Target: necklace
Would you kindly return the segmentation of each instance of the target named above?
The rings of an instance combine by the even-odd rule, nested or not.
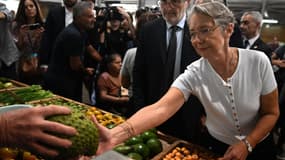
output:
[[[235,55],[235,51],[232,49],[230,52],[231,56],[229,62],[226,62],[226,66],[224,70],[221,74],[221,77],[225,80],[227,80],[233,73],[236,67],[235,68],[236,60]]]

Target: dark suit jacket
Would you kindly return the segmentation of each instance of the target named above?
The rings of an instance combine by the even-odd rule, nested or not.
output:
[[[54,43],[55,43],[56,38],[59,34],[65,27],[65,8],[63,7],[55,7],[50,10],[47,17],[45,25],[45,31],[43,35],[40,50],[40,63],[43,64],[49,64],[49,62],[51,55]]]
[[[250,49],[262,51],[266,54],[269,59],[271,60],[272,52],[273,52],[269,46],[259,37],[250,48]]]
[[[165,71],[166,65],[166,22],[161,18],[148,23],[142,28],[141,35],[140,44],[138,48],[135,60],[133,75],[134,76],[133,87],[133,94],[134,104],[137,109],[153,103],[160,99],[166,92],[169,88],[170,84],[166,85]],[[192,135],[194,130],[195,130],[193,126],[196,125],[199,118],[197,118],[197,111],[194,111],[196,106],[198,111],[202,110],[201,109],[201,105],[197,99],[190,98],[191,103],[187,102],[173,117],[162,125],[158,129],[168,134],[187,140],[192,140],[193,136]],[[185,22],[181,61],[181,68],[180,72],[182,73],[190,63],[200,58],[196,53],[190,42],[188,27]]]

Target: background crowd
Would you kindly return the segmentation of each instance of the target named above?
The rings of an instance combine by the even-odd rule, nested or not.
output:
[[[173,82],[187,67],[191,63],[199,59],[201,55],[193,48],[191,37],[194,33],[189,32],[188,20],[186,13],[191,0],[161,0],[159,4],[160,9],[141,8],[134,13],[126,12],[122,7],[111,7],[97,8],[94,0],[81,0],[89,2],[77,4],[78,0],[64,0],[64,6],[60,6],[50,9],[44,21],[38,0],[20,0],[16,15],[7,9],[4,4],[0,3],[0,76],[17,80],[29,84],[38,84],[57,94],[77,101],[82,102],[82,88],[84,84],[87,89],[91,104],[105,110],[128,118],[140,109],[157,101],[166,93]],[[240,19],[236,19],[234,28],[229,40],[230,47],[235,47],[262,51],[270,61],[277,85],[280,112],[280,116],[273,130],[278,136],[276,143],[276,153],[280,159],[285,158],[284,125],[285,85],[285,46],[277,43],[266,44],[260,36],[262,25],[262,15],[257,11],[246,11]],[[202,144],[202,136],[208,135],[205,125],[206,113],[199,99],[192,94],[179,110],[168,120],[157,128],[164,133],[195,143]],[[200,29],[196,34],[200,37],[215,30]],[[177,14],[176,18],[169,18],[170,7]],[[211,0],[196,0],[195,4],[205,3]],[[176,28],[172,29],[172,24],[176,24]],[[226,1],[218,0],[226,5]],[[171,41],[175,36],[175,44]],[[174,44],[175,50],[171,49]]]

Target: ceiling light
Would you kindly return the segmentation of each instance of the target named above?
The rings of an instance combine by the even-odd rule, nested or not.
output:
[[[278,22],[278,20],[272,19],[264,19],[263,18],[262,23],[266,23],[277,24]]]

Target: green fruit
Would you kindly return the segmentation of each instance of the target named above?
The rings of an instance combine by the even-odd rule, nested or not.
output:
[[[106,127],[109,129],[113,129],[112,128],[116,127],[116,124],[110,123],[112,124],[108,124]]]
[[[116,150],[115,151],[120,153],[126,155],[132,151],[132,147],[130,146],[120,145],[116,147],[112,150]]]
[[[139,136],[134,136],[136,137],[132,137],[125,141],[125,145],[132,145],[140,143],[143,143],[143,139]]]
[[[127,155],[127,156],[132,159],[137,160],[143,160],[143,158],[140,154],[133,152],[132,152]]]
[[[153,156],[159,153],[163,150],[162,144],[160,140],[156,138],[151,138],[153,139],[149,139],[146,143],[146,144],[150,150],[151,154],[151,156]]]
[[[142,133],[141,136],[142,137],[144,142],[148,142],[146,141],[152,138],[157,138],[157,134],[154,133],[150,131],[146,131]]]
[[[7,88],[13,87],[13,84],[10,82],[6,82],[5,84],[4,82],[4,87]]]
[[[148,158],[150,154],[150,149],[147,147],[148,146],[142,143],[139,144],[137,144],[133,145],[133,148],[134,152],[138,153],[143,156],[144,159]]]
[[[148,130],[148,131],[152,132],[156,134],[157,133],[157,129],[156,128],[153,128]]]
[[[59,148],[59,153],[58,157],[52,159],[66,159],[74,157],[78,157],[76,156],[81,155],[91,156],[95,154],[98,146],[99,135],[98,130],[91,120],[83,113],[78,110],[71,107],[72,109],[72,114],[68,115],[60,115],[52,116],[47,118],[48,120],[57,122],[70,126],[74,127],[77,131],[78,132],[75,136],[57,135],[58,136],[64,138],[66,138],[72,141],[72,146],[68,148]]]

